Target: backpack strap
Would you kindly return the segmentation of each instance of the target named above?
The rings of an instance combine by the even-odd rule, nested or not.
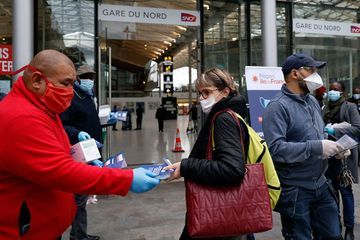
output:
[[[214,129],[214,124],[216,119],[220,114],[225,112],[229,114],[234,119],[237,124],[239,128],[240,142],[240,144],[242,148],[242,153],[244,161],[247,163],[247,159],[245,155],[244,141],[243,138],[244,138],[241,124],[238,115],[239,117],[239,115],[229,108],[228,108],[215,114],[211,121],[211,124],[209,138],[208,142],[207,153],[206,152],[207,159],[212,159],[212,154],[215,149]]]

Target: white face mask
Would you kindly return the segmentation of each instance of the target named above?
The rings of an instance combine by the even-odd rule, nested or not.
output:
[[[309,91],[312,92],[321,87],[322,85],[323,87],[323,82],[321,76],[316,72],[314,72],[314,73],[305,78],[304,79],[304,80]]]
[[[216,101],[214,96],[209,96],[208,98],[200,100],[200,104],[203,112],[206,114],[210,113],[211,110],[214,105],[215,105]]]

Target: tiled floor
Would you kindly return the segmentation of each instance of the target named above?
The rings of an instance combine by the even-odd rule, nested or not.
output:
[[[184,186],[182,181],[168,183],[162,183],[155,189],[147,193],[141,194],[137,194],[129,193],[127,197],[107,196],[100,196],[98,204],[94,205],[92,204],[88,205],[88,233],[100,235],[105,240],[173,240],[178,239],[182,230],[184,224],[185,208],[185,201]],[[165,122],[164,133],[159,133],[157,129],[157,122],[153,121],[143,122],[143,130],[121,131],[121,124],[118,125],[118,131],[112,131],[114,142],[112,147],[114,153],[120,151],[125,152],[126,158],[129,165],[134,165],[161,162],[162,157],[167,157],[173,162],[179,161],[183,158],[189,155],[190,149],[195,140],[194,134],[186,135],[186,130],[188,118],[180,116],[178,120],[170,120]],[[255,235],[257,240],[272,240],[281,239],[281,229],[279,217],[278,213],[273,213],[274,219],[274,225],[273,230]],[[360,238],[360,206],[359,202],[360,198],[360,189],[358,185],[354,185],[354,189],[356,201],[356,231],[355,236]],[[180,128],[180,135],[182,146],[186,152],[183,153],[174,153],[171,151],[174,147],[175,142],[176,128]],[[64,234],[63,239],[68,239],[68,231]]]
[[[113,140],[112,151],[114,153],[121,151],[125,153],[126,160],[129,165],[134,165],[146,163],[153,163],[162,162],[162,158],[167,157],[172,162],[180,161],[184,157],[188,156],[191,148],[195,140],[195,134],[186,135],[186,130],[188,122],[188,116],[179,116],[178,120],[167,120],[164,124],[164,132],[159,132],[156,119],[152,120],[143,121],[143,126],[141,130],[122,131],[120,122],[118,125],[118,131],[111,131]],[[186,151],[183,153],[173,153],[172,150],[175,146],[176,132],[178,127],[180,131],[180,139],[182,144],[182,148]]]

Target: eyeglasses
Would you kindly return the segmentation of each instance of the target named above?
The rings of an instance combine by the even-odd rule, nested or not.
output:
[[[198,94],[202,96],[204,99],[208,98],[210,94],[219,89],[217,88],[213,88],[215,89],[205,89],[202,91],[198,91]]]
[[[316,72],[316,68],[314,67],[309,67],[303,66],[305,67],[301,67],[298,69],[303,69],[304,70],[312,73]]]

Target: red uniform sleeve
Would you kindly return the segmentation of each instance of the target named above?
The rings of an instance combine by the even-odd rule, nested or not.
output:
[[[64,143],[59,140],[63,130],[62,125],[58,126],[56,122],[45,116],[38,116],[34,115],[25,117],[16,120],[16,124],[6,129],[6,141],[4,141],[6,152],[2,162],[3,166],[9,171],[30,181],[45,187],[61,190],[67,192],[83,194],[111,194],[126,195],[130,188],[133,177],[133,171],[129,170],[102,168],[87,165],[83,163],[75,162],[71,156],[68,147],[64,147]]]

